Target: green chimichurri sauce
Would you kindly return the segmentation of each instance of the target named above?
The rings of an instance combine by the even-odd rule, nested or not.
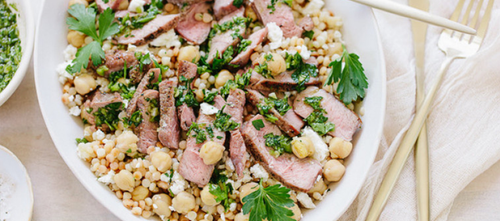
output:
[[[15,5],[11,4],[7,4],[5,0],[0,0],[0,93],[8,85],[17,69],[22,57],[21,41],[19,37],[19,32],[17,24],[17,16],[16,9]]]

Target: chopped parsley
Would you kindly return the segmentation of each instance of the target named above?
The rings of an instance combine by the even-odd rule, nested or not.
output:
[[[251,45],[252,41],[247,39],[244,39],[238,44],[237,51],[238,54],[244,51]]]
[[[214,136],[213,131],[211,127],[206,127],[204,130],[205,124],[200,124],[193,122],[187,132],[188,136],[190,136],[196,138],[196,143],[199,144],[205,142],[207,139],[207,134],[209,138],[213,138]]]
[[[253,69],[250,69],[242,75],[237,75],[235,76],[235,80],[229,80],[220,88],[219,93],[220,93],[222,97],[226,98],[229,94],[232,89],[237,89],[235,88],[243,89],[249,84]]]
[[[215,91],[211,92],[207,90],[203,89],[204,97],[203,102],[209,103],[210,104],[214,104],[214,100],[216,96],[218,93],[218,91]]]
[[[147,23],[152,20],[156,18],[156,16],[162,12],[163,5],[162,1],[158,0],[153,0],[151,4],[145,6],[146,13],[140,13],[140,15],[134,16],[130,16],[130,12],[125,16],[122,18],[118,18],[119,23],[120,21],[120,26],[119,33],[125,35],[126,37],[130,36],[131,31],[135,29],[141,28]]]
[[[288,102],[288,96],[286,96],[282,99],[277,99],[277,97],[275,96],[270,96],[270,97],[262,99],[261,100],[261,101],[257,106],[258,109],[260,114],[264,116],[267,120],[273,123],[277,121],[278,119],[271,111],[273,108],[282,116],[286,114],[291,108],[291,107]]]
[[[79,139],[81,138],[76,138],[76,140],[77,144],[84,143],[88,143],[89,141],[85,138],[83,138]]]
[[[252,121],[252,124],[256,130],[261,131],[259,130],[265,127],[265,125],[262,119],[260,119]]]
[[[326,112],[321,106],[321,102],[323,98],[324,97],[315,96],[313,97],[305,97],[304,102],[313,108],[313,112],[306,118],[303,120],[305,121],[310,125],[313,130],[317,132],[320,136],[322,136],[331,131],[335,131],[335,124],[328,122],[328,118],[322,114],[326,113]]]
[[[227,183],[228,179],[227,175],[221,174],[224,172],[221,170],[215,169],[210,181],[209,186],[209,192],[213,195],[214,195],[216,202],[221,203],[224,207],[226,211],[230,208],[230,204],[236,202],[228,196],[232,194],[233,190],[234,190],[231,184]]]
[[[186,82],[185,85],[179,86],[175,89],[175,98],[176,106],[181,106],[184,102],[187,106],[191,107],[195,107],[200,105],[196,98],[193,91],[190,86],[193,79],[188,79],[181,75],[180,80],[182,82]]]
[[[149,105],[147,109],[147,114],[151,116],[150,117],[149,121],[152,122],[159,122],[160,118],[159,107],[158,99],[150,99],[146,98],[149,103]]]
[[[294,206],[294,202],[290,196],[290,189],[287,188],[278,184],[264,188],[261,180],[259,184],[256,188],[257,190],[244,197],[242,200],[243,204],[242,211],[243,209],[243,214],[250,214],[249,221],[259,221],[263,220],[276,221],[293,221],[294,219],[290,218],[295,214],[289,208]]]
[[[118,116],[121,111],[122,103],[120,102],[116,102],[106,105],[105,107],[97,108],[99,109],[92,114],[95,116],[95,122],[96,126],[107,125],[111,131],[115,131],[117,128],[120,120]]]
[[[212,63],[212,68],[211,66],[212,72],[217,72],[222,69],[225,65],[229,64],[229,63],[233,58],[234,51],[233,46],[229,46],[224,52],[221,58],[218,51],[217,50],[216,55]]]
[[[264,135],[265,140],[265,144],[267,147],[271,147],[274,151],[275,152],[271,152],[271,155],[278,156],[282,154],[283,153],[292,153],[291,143],[292,139],[289,137],[285,135],[275,135],[271,133],[267,133],[269,134]]]
[[[91,58],[93,65],[96,66],[100,65],[105,57],[105,54],[102,48],[103,41],[109,37],[119,33],[119,25],[113,21],[115,16],[112,9],[108,8],[101,13],[98,19],[98,23],[99,31],[96,27],[96,10],[92,8],[85,8],[85,6],[81,4],[73,4],[68,11],[73,16],[67,18],[66,22],[69,26],[69,29],[81,32],[91,37],[94,41],[81,48],[79,48],[76,54],[76,58],[72,62],[72,64],[66,67],[66,72],[73,74],[79,72],[82,68],[86,69],[88,66],[89,58]]]
[[[243,5],[243,0],[234,0],[232,4],[236,7],[239,8]]]
[[[223,132],[235,130],[235,129],[239,128],[240,124],[231,119],[231,115],[228,114],[223,112],[224,108],[225,110],[226,105],[224,105],[218,112],[216,115],[216,118],[213,123],[215,128],[219,129],[218,130]]]
[[[137,127],[142,121],[142,115],[140,111],[138,110],[132,114],[130,118],[129,117],[125,117],[122,119],[126,126],[131,126],[133,125]]]
[[[292,74],[291,76],[293,80],[297,83],[296,89],[299,93],[300,92],[306,88],[305,84],[309,81],[311,77],[317,77],[318,75],[318,70],[316,66],[312,64],[305,63],[299,53],[295,53],[294,55],[286,53],[286,59],[287,70],[295,70]]]
[[[302,37],[306,37],[312,40],[314,35],[314,31],[310,30],[311,31],[304,31],[302,35],[304,36]]]
[[[365,96],[365,91],[368,87],[367,77],[366,76],[358,55],[353,53],[348,53],[348,52],[344,45],[342,45],[343,51],[341,58],[331,62],[329,65],[332,69],[326,80],[324,85],[330,85],[338,82],[337,92],[340,96],[339,97],[346,105],[351,103]],[[343,68],[342,66],[342,61],[346,62]]]

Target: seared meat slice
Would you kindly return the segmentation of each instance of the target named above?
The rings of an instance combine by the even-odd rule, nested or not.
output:
[[[178,115],[180,122],[180,127],[185,131],[187,131],[193,122],[195,122],[196,118],[193,108],[188,106],[188,105],[184,103],[178,107]],[[197,74],[197,65],[187,61],[180,61],[178,72],[178,77],[183,76],[188,79],[196,78]]]
[[[232,89],[229,94],[227,98],[227,104],[224,110],[224,112],[230,115],[231,115],[231,120],[233,120],[241,125],[242,123],[243,115],[243,111],[246,99],[245,98],[245,93],[243,90],[239,89]]]
[[[105,56],[105,61],[104,65],[108,68],[108,71],[104,72],[104,76],[107,77],[112,73],[115,72],[120,71],[124,69],[125,63],[127,64],[127,68],[129,68],[138,64],[138,60],[135,56],[134,52],[125,51],[121,50],[117,50],[115,51],[107,52]]]
[[[246,88],[254,89],[260,91],[289,91],[296,90],[297,83],[293,80],[291,76],[294,71],[287,71],[282,73],[278,75],[273,78],[266,78],[253,70],[250,80],[250,84]],[[316,77],[311,77],[309,82],[305,83],[306,86],[310,86],[313,85],[317,86],[321,84],[321,81]]]
[[[100,12],[103,12],[105,9],[110,8],[114,11],[118,10],[118,9],[120,5],[123,1],[129,1],[127,0],[109,0],[108,3],[105,3],[104,0],[96,0],[95,2]]]
[[[260,30],[250,35],[247,39],[251,41],[251,44],[244,50],[235,57],[230,63],[231,65],[239,67],[245,66],[248,62],[251,55],[256,47],[261,44],[264,39],[267,35],[268,31],[266,26],[266,28]]]
[[[216,57],[217,54],[220,59],[227,48],[231,46],[235,47],[239,40],[241,39],[234,34],[243,36],[245,33],[246,25],[242,25],[233,27],[231,30],[227,30],[226,32],[218,33],[211,39],[210,44],[210,48],[208,57],[207,62],[211,64]],[[234,18],[239,17],[243,17],[244,11],[244,7],[241,8],[230,14],[226,16],[219,21],[219,24],[223,24],[227,22],[232,22]]]
[[[219,20],[226,15],[231,13],[237,10],[238,9],[237,7],[233,5],[233,0],[215,0],[214,3],[213,7],[215,18]]]
[[[283,116],[274,108],[273,108],[268,111],[278,119],[275,123],[281,130],[285,132],[288,136],[293,137],[299,135],[301,129],[304,125],[304,123],[300,117],[291,109],[286,112]],[[263,99],[265,98],[262,94],[257,91],[249,89],[248,92],[248,100],[255,106],[260,103],[264,103]]]
[[[141,45],[147,43],[155,38],[159,35],[166,31],[170,30],[176,26],[179,19],[180,18],[178,14],[168,15],[160,15],[155,16],[157,17],[146,24],[140,29],[133,30],[129,35],[120,36],[118,39],[118,43],[127,45],[128,44]]]
[[[243,176],[243,171],[244,171],[247,158],[246,157],[246,152],[247,152],[245,143],[239,129],[237,129],[230,132],[230,137],[231,135],[229,147],[230,157],[230,158],[232,162],[235,167],[236,172],[240,178],[244,177]]]
[[[307,192],[313,187],[316,180],[322,171],[322,167],[320,163],[311,158],[300,159],[292,154],[283,154],[278,157],[272,156],[269,152],[270,148],[265,146],[264,135],[271,133],[275,135],[281,135],[281,132],[278,127],[267,121],[261,115],[257,115],[247,122],[246,122],[241,131],[246,144],[255,158],[263,165],[265,169],[286,186],[294,190],[305,192]],[[255,129],[251,122],[259,119],[263,121],[265,126],[259,130]]]
[[[172,149],[177,149],[179,144],[180,134],[179,124],[176,110],[175,101],[175,89],[179,83],[175,77],[171,79],[162,81],[159,85],[160,96],[160,112],[161,116],[160,121],[160,127],[158,137],[161,143],[165,146]]]
[[[155,101],[157,106],[159,94],[157,90],[145,90],[140,96],[137,101],[138,107],[141,112],[142,120],[136,129],[136,131],[139,135],[138,148],[139,152],[143,153],[147,153],[147,149],[151,146],[156,146],[158,139],[158,132],[157,134],[158,123],[153,118],[152,114],[154,111],[154,103]]]
[[[203,43],[207,38],[209,34],[211,29],[211,23],[206,23],[202,21],[197,21],[194,16],[198,13],[208,13],[210,9],[210,4],[205,2],[201,2],[196,4],[191,5],[187,12],[183,15],[182,15],[176,28],[175,28],[178,33],[186,40],[198,45]]]
[[[93,115],[98,109],[106,106],[113,103],[121,103],[122,99],[119,93],[116,93],[118,92],[112,94],[102,93],[98,90],[96,90],[93,95],[93,97],[91,100],[87,100],[83,105],[83,107],[81,113],[81,118],[86,120],[89,124],[94,125],[96,124],[95,120],[95,116]],[[96,125],[97,126],[102,126],[100,125]]]
[[[304,17],[298,21],[298,26],[302,28],[305,31],[311,31],[314,27],[314,25],[313,20],[308,16],[306,16]]]
[[[291,9],[288,5],[284,4],[274,4],[275,8],[274,12],[271,11],[273,10],[267,7],[270,5],[272,5],[271,0],[255,0],[251,2],[251,4],[253,9],[256,13],[259,18],[262,22],[265,25],[271,22],[277,23],[275,24],[280,27],[283,32],[283,36],[286,38],[290,38],[295,36],[300,37],[303,31],[301,27],[297,26],[295,23],[293,14]]]
[[[187,5],[191,5],[202,2],[207,2],[207,0],[167,0],[168,2],[173,4],[182,5],[186,3]]]
[[[197,144],[196,142],[196,138],[191,135],[187,140],[187,147],[182,156],[178,169],[179,174],[185,179],[195,183],[200,187],[205,186],[209,181],[214,169],[214,165],[206,165],[203,161],[199,154],[199,151],[205,142],[212,140],[224,146],[225,138],[225,133],[218,130],[214,128],[212,123],[215,119],[215,116],[208,116],[201,113],[197,120],[197,124],[204,124],[213,128],[214,135],[213,139],[207,136],[207,141]],[[216,104],[217,109],[223,107]]]
[[[147,86],[151,83],[156,83],[158,80],[161,70],[158,68],[153,68],[155,69],[150,69],[147,74],[146,73],[137,87],[133,97],[128,104],[127,108],[126,109],[127,116],[129,117],[136,111],[138,98],[139,98],[144,91],[147,90]]]
[[[328,117],[328,121],[335,124],[335,130],[327,134],[341,138],[347,141],[351,141],[353,135],[357,130],[361,126],[362,122],[358,115],[346,107],[342,102],[337,99],[331,94],[322,89],[315,87],[309,87],[299,94],[298,94],[294,101],[294,111],[299,115],[304,118],[308,117],[313,111],[312,107],[304,103],[304,99],[307,97],[319,96],[323,98],[321,102],[322,107],[326,112],[325,116]]]

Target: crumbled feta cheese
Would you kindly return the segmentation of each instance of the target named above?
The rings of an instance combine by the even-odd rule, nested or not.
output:
[[[297,195],[297,199],[301,204],[301,205],[305,207],[305,208],[312,209],[316,207],[312,200],[308,195],[308,194],[303,192],[299,192]]]
[[[235,211],[236,209],[237,204],[233,202],[233,203],[230,204],[230,206],[229,210],[231,211]]]
[[[128,10],[132,12],[135,12],[140,13],[144,12],[144,8],[142,7],[146,4],[145,0],[132,0],[129,4]]]
[[[200,109],[203,114],[207,115],[211,115],[216,114],[219,110],[215,107],[214,106],[207,103],[203,103],[200,105]]]
[[[265,169],[259,164],[256,164],[250,168],[250,170],[255,178],[260,178],[266,180],[269,178],[269,175]]]
[[[177,34],[175,33],[174,29],[172,29],[167,32],[160,35],[150,43],[153,46],[160,47],[164,46],[167,48],[176,47],[180,47],[181,45],[181,43]]]
[[[333,36],[335,41],[338,42],[343,42],[342,37],[342,36],[341,32],[337,31],[335,31]]]
[[[297,46],[297,50],[301,52],[300,53],[301,57],[305,60],[309,59],[311,55],[311,53],[305,45],[300,45],[302,46]]]
[[[302,12],[302,14],[306,16],[314,14],[316,12],[320,11],[321,9],[324,5],[324,1],[322,0],[311,0],[303,9],[301,12]]]
[[[114,175],[115,177],[115,172],[112,170],[109,171],[111,172],[107,172],[109,173],[105,175],[100,177],[99,179],[98,177],[98,181],[107,185],[109,184],[113,184],[115,183],[113,179]]]
[[[105,136],[104,132],[100,129],[97,130],[97,131],[92,134],[93,140],[99,140],[99,141],[104,139],[105,137]]]
[[[75,106],[69,109],[69,114],[75,116],[80,116],[81,112],[80,108],[77,106]]]
[[[183,177],[176,171],[175,170],[173,177],[172,175],[172,180],[169,190],[175,195],[176,195],[185,190],[187,183]],[[169,179],[168,176],[167,179]]]
[[[70,62],[66,62],[59,64],[56,69],[56,74],[57,72],[59,76],[59,80],[61,84],[65,84],[68,79],[73,79],[74,77],[66,71],[66,67],[72,63]]]
[[[235,171],[235,168],[233,163],[231,159],[229,158],[225,161],[226,167],[224,168],[226,168],[230,171]]]
[[[65,50],[63,52],[65,60],[65,61],[69,62],[73,60],[74,59],[75,59],[77,51],[77,48],[70,44],[65,48]]]
[[[328,147],[321,137],[311,128],[310,127],[306,127],[302,130],[302,134],[310,139],[314,145],[315,151],[313,158],[319,161],[323,160],[328,156],[329,152]]]
[[[136,49],[138,47],[132,44],[129,44],[127,48],[127,51],[134,52]]]
[[[84,160],[89,161],[96,156],[93,150],[91,143],[79,143],[77,147],[77,154],[80,158]]]
[[[267,36],[271,43],[270,44],[270,49],[276,49],[280,47],[282,43],[283,37],[283,32],[279,26],[274,22],[269,22],[271,23],[267,23],[266,27],[268,28],[268,34]]]

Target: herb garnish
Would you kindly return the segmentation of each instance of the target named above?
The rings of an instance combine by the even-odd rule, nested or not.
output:
[[[136,29],[141,28],[147,23],[155,18],[159,13],[160,15],[163,7],[163,4],[161,0],[153,0],[151,4],[145,6],[150,8],[146,9],[146,13],[141,13],[141,15],[135,16],[130,17],[130,13],[123,17],[124,18],[119,18],[118,21],[120,21],[121,26],[120,27],[119,33],[126,35],[124,36],[129,36],[131,31],[132,30]]]
[[[368,87],[367,77],[364,73],[364,69],[361,64],[359,60],[359,56],[354,53],[348,53],[348,52],[344,45],[342,45],[343,49],[342,56],[338,59],[330,63],[328,67],[332,67],[332,71],[327,78],[324,85],[330,85],[338,82],[337,93],[341,95],[339,97],[346,105],[351,103],[359,98],[364,98],[365,94],[365,91]],[[345,65],[342,69],[342,59],[345,63]]]
[[[265,127],[265,125],[262,119],[259,119],[252,121],[252,124],[256,130],[261,131],[259,130]]]
[[[306,88],[305,84],[310,81],[310,77],[317,77],[318,75],[318,70],[316,66],[312,64],[305,63],[299,53],[295,53],[294,55],[286,53],[286,59],[287,70],[295,70],[292,74],[291,76],[293,80],[297,83],[296,89],[299,93],[300,92]]]
[[[133,125],[137,127],[142,121],[142,115],[140,111],[138,110],[132,114],[130,118],[126,117],[122,118],[123,121],[127,127]]]
[[[79,139],[81,138],[76,138],[76,140],[77,144],[84,143],[88,143],[89,141],[85,138],[83,138]]]
[[[232,116],[228,114],[223,112],[226,106],[225,104],[218,112],[216,115],[216,118],[213,123],[215,128],[219,129],[218,130],[223,132],[230,131],[237,129],[240,125],[240,124],[235,122],[234,120],[230,119]]]
[[[232,89],[237,89],[235,88],[243,89],[249,84],[251,75],[252,75],[253,69],[250,69],[242,75],[237,75],[235,76],[235,80],[229,80],[220,88],[219,92],[222,97],[225,98],[227,97]]]
[[[277,157],[283,153],[292,153],[291,143],[292,139],[289,137],[285,135],[275,135],[271,133],[267,133],[269,134],[264,135],[265,141],[265,145],[274,149],[274,152],[270,152],[272,156],[273,155]]]
[[[233,3],[234,6],[238,8],[240,8],[243,4],[243,0],[234,0]]]
[[[207,126],[204,123],[200,124],[193,122],[187,132],[188,136],[190,136],[196,138],[196,143],[199,144],[204,142],[207,140],[207,136],[208,134],[209,138],[213,138],[214,136],[213,131],[211,127],[206,127],[204,130],[203,127]],[[211,133],[208,131],[212,131]],[[190,132],[194,132],[193,134]]]
[[[326,112],[321,106],[321,102],[323,98],[324,97],[315,96],[313,97],[305,97],[304,102],[313,108],[313,112],[306,118],[304,119],[312,128],[315,131],[321,136],[322,136],[331,131],[335,131],[335,124],[328,122],[328,118],[322,114],[326,113]]]
[[[223,170],[215,169],[210,181],[209,186],[209,192],[213,195],[214,195],[216,202],[221,203],[224,207],[226,211],[230,208],[230,204],[236,202],[228,196],[233,193],[233,188],[231,184],[227,182],[228,178],[226,175],[222,174]]]
[[[113,21],[115,16],[112,9],[108,8],[101,13],[98,20],[99,30],[96,29],[96,11],[92,8],[86,9],[84,5],[80,4],[73,4],[68,11],[73,17],[67,18],[66,22],[69,26],[69,29],[81,32],[91,37],[94,41],[81,48],[79,48],[76,54],[76,58],[72,61],[72,65],[68,65],[66,69],[67,72],[73,74],[79,72],[82,68],[87,69],[90,57],[94,66],[100,65],[105,57],[105,54],[102,48],[103,41],[109,37],[119,33],[119,25]]]
[[[274,221],[293,221],[294,219],[290,218],[295,214],[289,208],[294,206],[294,201],[290,197],[290,189],[287,188],[278,184],[264,188],[261,180],[258,187],[254,187],[258,189],[242,199],[243,205],[242,209],[244,214],[250,214],[249,221],[259,221],[263,220]]]
[[[190,86],[193,79],[188,79],[183,76],[180,76],[180,80],[181,82],[185,82],[185,85],[179,86],[175,89],[175,96],[176,106],[181,106],[184,102],[187,106],[192,107],[199,106],[199,102],[197,101],[193,91]]]
[[[267,120],[273,123],[277,121],[278,119],[271,111],[273,108],[282,116],[286,114],[291,108],[291,107],[288,103],[288,96],[286,96],[282,99],[278,99],[276,96],[270,96],[267,98],[263,98],[259,104],[257,104],[257,108],[258,108],[260,114],[264,116]]]
[[[98,108],[98,110],[92,114],[95,116],[95,125],[100,126],[104,124],[108,126],[111,131],[115,131],[117,128],[120,120],[118,116],[121,111],[122,103],[120,102],[117,102],[106,105],[105,107]]]
[[[244,39],[238,44],[237,51],[238,54],[244,51],[251,45],[252,41],[247,39]]]
[[[305,37],[310,38],[308,39],[312,40],[314,35],[314,31],[310,30],[311,31],[304,31],[302,35]]]

